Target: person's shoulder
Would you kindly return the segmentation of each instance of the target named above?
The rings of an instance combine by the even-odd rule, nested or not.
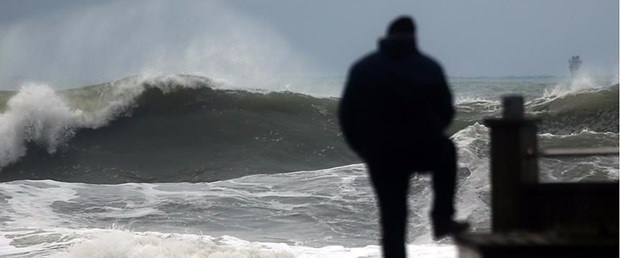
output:
[[[378,52],[374,51],[364,55],[354,62],[353,67],[362,67],[370,65],[374,63],[378,59],[380,54]]]
[[[375,51],[376,52],[371,52],[361,57],[354,62],[351,66],[351,72],[355,72],[362,71],[366,69],[368,69],[372,66],[376,64],[377,60],[379,57],[379,53]]]
[[[423,64],[429,68],[433,70],[438,72],[442,72],[443,70],[443,69],[440,63],[431,57],[425,54],[421,53],[420,52],[419,57],[420,59]]]

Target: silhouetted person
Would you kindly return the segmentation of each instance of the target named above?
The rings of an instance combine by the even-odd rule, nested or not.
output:
[[[416,45],[415,27],[410,17],[399,17],[388,27],[387,37],[379,41],[379,50],[363,58],[351,67],[340,105],[339,114],[342,131],[349,145],[367,164],[372,185],[375,191],[380,211],[382,231],[382,241],[384,256],[390,258],[405,257],[406,226],[407,218],[407,195],[411,173],[430,171],[432,175],[434,199],[431,215],[435,238],[439,239],[453,233],[465,230],[468,224],[453,221],[454,209],[453,202],[455,190],[457,164],[455,146],[444,132],[454,116],[452,97],[441,67],[436,62],[419,52]]]
[[[579,56],[572,56],[569,60],[569,69],[571,74],[571,78],[574,79],[577,74],[580,67],[582,63]]]

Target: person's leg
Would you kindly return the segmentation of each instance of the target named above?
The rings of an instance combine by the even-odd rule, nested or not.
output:
[[[382,164],[369,164],[370,179],[375,191],[380,211],[380,218],[382,233],[382,248],[384,257],[393,258],[406,258],[407,197],[409,182],[409,173],[393,166]]]
[[[440,147],[438,152],[439,156],[435,160],[432,171],[432,175],[434,199],[431,215],[433,226],[434,239],[439,239],[448,235],[461,232],[468,228],[469,224],[465,222],[458,222],[453,220],[453,216],[455,212],[454,205],[454,199],[456,188],[456,174],[457,170],[456,149],[451,139],[445,138]]]
[[[434,197],[433,206],[431,216],[434,221],[440,221],[451,220],[454,214],[454,199],[456,183],[456,173],[457,169],[456,150],[454,144],[450,139],[446,138],[440,144],[438,153],[439,157],[435,158],[435,164],[433,164],[432,178]]]

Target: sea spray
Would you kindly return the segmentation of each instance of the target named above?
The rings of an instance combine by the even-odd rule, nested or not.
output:
[[[75,124],[73,122],[74,118],[79,116],[80,112],[71,110],[61,98],[48,86],[44,84],[30,83],[23,86],[18,93],[8,101],[6,111],[0,114],[0,168],[13,163],[26,154],[26,142],[32,142],[44,148],[50,153],[54,153],[60,145],[64,144],[74,133]]]
[[[212,78],[240,87],[250,87],[274,90],[284,90],[289,79],[304,74],[313,74],[314,66],[301,52],[294,49],[278,32],[262,22],[239,12],[224,2],[192,0],[175,1],[155,0],[138,0],[134,1],[110,1],[84,4],[77,8],[59,8],[52,12],[43,12],[35,17],[28,17],[0,27],[0,53],[6,54],[0,60],[0,83],[3,89],[15,88],[23,79],[44,81],[60,89],[116,79],[134,74],[144,74],[151,76],[180,73],[189,73]]]
[[[193,79],[188,79],[183,76],[170,75],[156,77],[134,76],[103,84],[82,89],[73,89],[62,91],[57,91],[45,83],[25,83],[15,95],[10,95],[0,116],[0,169],[16,161],[26,154],[28,142],[46,149],[51,154],[67,143],[77,130],[85,128],[96,129],[107,125],[112,121],[124,115],[131,115],[131,111],[136,105],[135,100],[149,87],[156,87],[164,93],[168,93],[179,88],[216,87],[215,83],[206,78],[197,77]]]

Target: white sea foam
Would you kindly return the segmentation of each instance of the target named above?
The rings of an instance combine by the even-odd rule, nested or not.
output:
[[[462,112],[475,112],[483,114],[486,113],[490,113],[495,112],[501,109],[501,104],[499,101],[495,101],[476,98],[460,98],[455,101],[457,111]]]
[[[499,101],[495,100],[491,100],[479,97],[457,97],[454,102],[457,105],[461,104],[476,103],[486,103],[490,105],[499,105],[500,103]]]
[[[457,147],[458,153],[459,174],[462,174],[461,170],[466,170],[468,174],[465,176],[459,175],[459,188],[456,196],[457,208],[457,217],[465,218],[469,221],[475,221],[480,227],[484,228],[488,227],[489,209],[484,200],[489,191],[489,179],[488,174],[489,168],[488,157],[489,129],[480,123],[475,123],[458,132],[451,137]]]
[[[581,130],[583,131],[566,134],[562,134],[542,133],[538,134],[539,137],[548,138],[566,138],[580,136],[606,136],[613,137],[618,135],[617,133],[611,132],[598,132],[586,129]]]
[[[11,240],[1,235],[0,236],[0,256],[11,256],[15,255],[16,256],[22,254],[26,254],[31,251],[32,251],[31,248],[19,248],[12,245],[11,244]]]
[[[594,79],[586,75],[581,75],[568,82],[564,82],[557,84],[551,88],[547,88],[543,91],[542,98],[551,98],[562,97],[567,95],[574,94],[588,90],[598,89],[603,86],[597,84]]]
[[[73,230],[61,229],[49,229],[45,231],[41,231],[18,234],[18,237],[12,236],[15,240],[20,241],[27,238],[40,240],[30,251],[46,257],[56,258],[89,257],[114,258],[151,257],[155,258],[194,257],[219,258],[287,258],[291,257],[304,258],[332,257],[347,258],[364,258],[381,257],[380,247],[373,245],[362,247],[345,247],[336,245],[319,247],[295,246],[282,243],[252,242],[229,236],[213,237],[203,235],[181,234],[171,234],[155,232],[134,232],[112,229],[77,229]],[[454,246],[428,244],[426,245],[408,245],[407,250],[410,255],[434,258],[449,258],[456,257],[456,250]],[[14,254],[24,250],[7,245],[9,238],[0,238],[0,240],[4,240],[0,250],[0,255]],[[56,238],[50,238],[53,234]]]
[[[253,242],[239,243],[262,255],[273,255],[272,250],[297,257],[378,257],[379,249],[375,246],[359,247],[377,243],[379,230],[374,197],[367,181],[364,164],[347,166],[315,171],[304,171],[280,174],[256,175],[217,182],[192,184],[186,183],[99,185],[50,181],[17,181],[0,184],[0,196],[7,196],[8,205],[0,213],[0,234],[24,247],[35,248],[28,253],[47,253],[58,250],[69,257],[90,257],[96,249],[102,256],[108,254],[112,257],[129,257],[147,249],[154,253],[166,253],[162,250],[177,245],[191,246],[179,251],[179,256],[196,251],[196,257],[211,257],[211,251],[220,247],[205,249],[197,242],[203,234],[218,236],[228,235],[276,244],[258,245]],[[428,226],[429,182],[427,177],[417,177],[411,183],[423,189],[410,197],[412,207],[410,252],[431,257],[453,257],[454,247],[438,246],[431,240]],[[173,232],[197,236],[191,241],[160,233],[134,233],[117,229],[138,231]],[[111,237],[100,237],[106,230],[82,230],[83,228],[113,228]],[[241,257],[248,250],[242,248],[222,257]],[[116,253],[109,242],[114,239],[122,240]],[[153,241],[159,241],[153,246],[144,246]],[[74,243],[76,248],[65,249]],[[271,248],[264,252],[263,245]]]
[[[289,257],[294,257],[292,253],[274,248],[260,243],[253,243],[230,237],[214,238],[206,236],[152,233],[134,233],[125,231],[109,230],[86,230],[84,237],[89,239],[71,246],[68,250],[53,254],[50,257],[120,257],[150,257],[154,258],[161,257],[207,257],[211,258],[228,257],[266,257],[282,258]]]
[[[78,115],[78,112],[71,110],[61,98],[50,88],[44,84],[30,83],[23,86],[19,93],[10,99],[8,103],[6,112],[0,114],[0,168],[1,168],[15,161],[26,154],[26,142],[33,142],[44,147],[50,152],[55,152],[59,145],[64,143],[66,139],[73,134],[73,118]]]
[[[368,184],[364,164],[357,164],[323,170],[254,175],[211,183],[189,183],[98,185],[49,181],[17,181],[0,184],[0,196],[5,198],[7,209],[0,210],[0,216],[3,220],[0,230],[4,243],[0,247],[1,254],[24,252],[27,247],[30,254],[43,254],[58,257],[132,257],[164,255],[168,257],[379,257],[379,247],[371,245],[378,237],[377,215],[372,190]],[[459,187],[457,197],[458,217],[471,221],[477,229],[488,228],[488,128],[475,122],[451,137],[459,150]],[[418,176],[412,179],[410,230],[412,241],[408,247],[410,253],[425,257],[455,257],[455,246],[437,245],[431,241],[427,210],[430,202],[430,183],[427,176]],[[567,168],[558,178],[582,169]],[[596,166],[596,164],[583,162],[576,165]],[[601,166],[600,171],[615,172]],[[92,227],[113,229],[83,229]],[[117,228],[127,229],[141,232],[125,231]]]
[[[23,181],[23,183],[17,184],[13,184],[5,183],[0,186],[0,194],[10,197],[0,213],[4,217],[8,218],[8,221],[2,222],[6,225],[14,227],[29,227],[34,228],[56,226],[67,225],[73,222],[64,218],[62,214],[57,213],[51,206],[54,202],[67,202],[72,199],[77,197],[76,193],[70,185],[65,185],[64,187],[60,187],[51,181]]]

